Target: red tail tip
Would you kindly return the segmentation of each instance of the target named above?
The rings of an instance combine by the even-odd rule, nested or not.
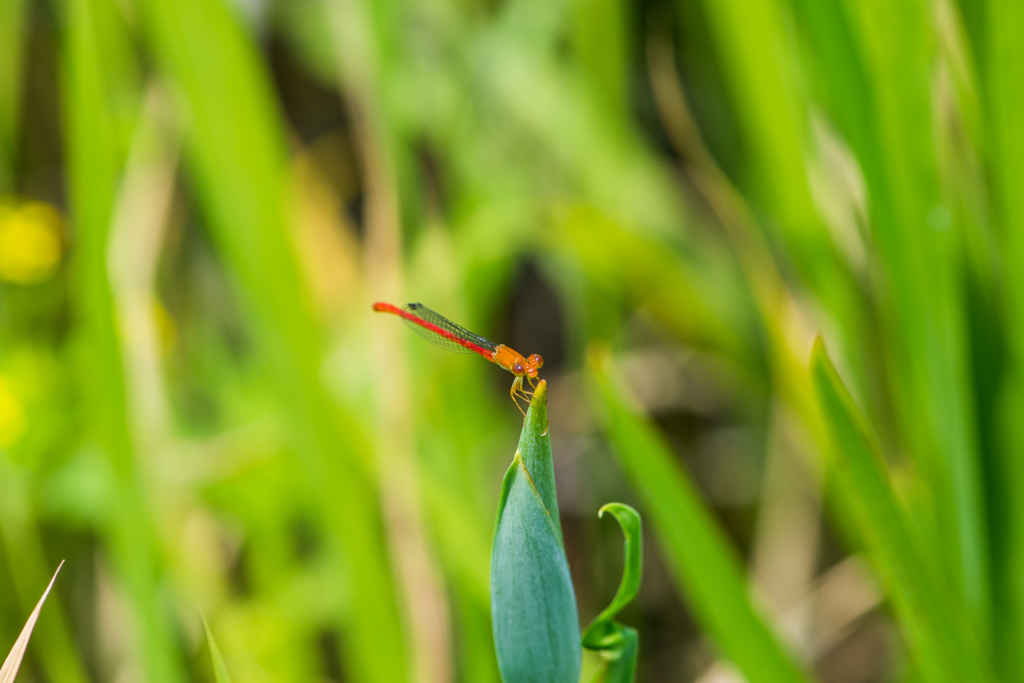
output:
[[[372,310],[376,312],[387,312],[392,313],[396,311],[396,307],[391,304],[383,302],[377,302],[372,305]]]

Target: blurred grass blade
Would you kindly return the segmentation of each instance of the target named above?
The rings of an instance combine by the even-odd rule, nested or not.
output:
[[[572,22],[574,47],[591,86],[607,107],[619,108],[629,101],[627,94],[630,46],[631,38],[627,16],[627,4],[622,0],[575,0],[572,4],[574,18]]]
[[[13,192],[19,124],[23,62],[22,56],[24,43],[27,0],[0,0],[0,195]]]
[[[328,531],[329,555],[342,561],[352,600],[338,616],[347,642],[345,662],[350,679],[378,683],[405,680],[408,674],[405,639],[380,524],[377,490],[364,431],[328,396],[322,380],[322,333],[315,319],[286,220],[284,125],[276,108],[271,81],[254,42],[226,0],[148,0],[139,4],[160,66],[174,83],[187,120],[186,156],[214,241],[245,300],[256,338],[275,375],[277,389],[299,445],[311,498],[319,505]]]
[[[0,669],[0,683],[13,683],[15,679],[28,646],[34,628],[42,608],[64,563],[62,560],[50,582],[26,623],[22,631]]]
[[[1006,681],[1024,680],[1024,599],[1024,494],[1024,422],[1020,418],[1024,409],[1024,288],[1018,283],[1005,287],[1003,317],[1010,368],[999,378],[1005,383],[1001,398],[1001,446],[995,455],[991,509],[999,512],[991,516],[994,529],[992,543],[994,570],[994,641],[999,674]],[[992,152],[991,166],[996,194],[994,209],[1002,221],[1001,242],[1002,267],[1007,274],[1024,272],[1024,149],[1024,87],[1024,4],[1010,0],[997,0],[976,6],[986,14],[986,40],[976,47],[984,52],[989,100],[992,138],[988,147]]]
[[[230,683],[230,678],[220,650],[210,629],[204,614],[200,610],[200,615],[202,620],[214,673],[215,683]]]
[[[171,616],[160,590],[160,561],[157,557],[145,468],[140,468],[130,432],[123,361],[107,266],[107,252],[115,195],[122,176],[128,132],[138,98],[130,36],[121,10],[108,0],[68,0],[61,5],[64,10],[62,104],[67,157],[68,195],[75,235],[73,294],[79,339],[77,346],[86,421],[90,426],[85,442],[100,446],[116,475],[117,489],[110,506],[114,514],[105,520],[104,545],[110,554],[118,580],[124,584],[137,625],[135,638],[146,679],[151,683],[169,683],[184,679]]]
[[[883,1],[844,3],[854,41],[867,77],[867,121],[862,148],[856,150],[864,164],[872,233],[884,279],[886,305],[881,308],[887,367],[891,368],[894,411],[901,446],[915,459],[924,493],[910,511],[928,536],[929,545],[937,548],[938,567],[949,579],[949,586],[967,606],[967,615],[984,643],[988,640],[990,609],[988,522],[983,500],[975,405],[963,279],[964,227],[959,216],[949,211],[949,196],[944,198],[937,169],[936,91],[931,85],[935,67],[935,28],[929,4],[910,2],[896,6]]]
[[[654,529],[680,591],[686,597],[698,620],[714,641],[722,655],[732,661],[752,683],[795,683],[810,680],[779,643],[749,600],[744,573],[737,557],[687,477],[674,463],[675,456],[653,426],[637,414],[624,400],[624,388],[609,377],[610,360],[608,351],[595,350],[590,353],[590,370],[599,390],[594,393],[607,420],[605,430],[620,464],[626,472],[652,520]]]
[[[499,668],[504,683],[578,683],[581,665],[580,637],[575,594],[563,546],[555,499],[554,477],[546,412],[546,383],[542,381],[535,391],[517,452],[503,482],[495,527],[491,571],[492,623]]]
[[[787,26],[783,3],[775,0],[707,0],[704,4],[711,30],[720,48],[731,94],[736,98],[741,125],[751,144],[754,182],[744,188],[757,209],[767,209],[775,220],[765,223],[776,226],[803,280],[830,311],[847,339],[859,339],[864,322],[863,303],[848,265],[843,259],[820,217],[812,199],[806,165],[805,151],[808,146],[807,103],[788,72],[796,62],[795,50]]]
[[[866,422],[843,385],[819,337],[812,351],[811,370],[818,397],[834,442],[833,465],[842,504],[850,508],[864,539],[873,565],[893,602],[921,678],[925,681],[995,681],[994,676],[979,647],[976,635],[970,632],[967,622],[928,552],[911,525],[890,484],[881,455]]]
[[[598,514],[601,518],[606,510],[611,512],[621,526],[625,538],[623,575],[618,589],[612,603],[599,614],[583,633],[582,642],[584,648],[599,651],[606,667],[594,677],[595,683],[631,683],[635,676],[638,652],[638,635],[636,630],[615,622],[614,618],[630,602],[635,598],[639,590],[642,576],[642,525],[639,513],[630,506],[619,503],[608,503],[600,509]]]

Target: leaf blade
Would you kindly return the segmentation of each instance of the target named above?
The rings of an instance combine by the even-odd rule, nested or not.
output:
[[[812,352],[811,372],[822,409],[834,440],[833,462],[843,502],[853,508],[874,568],[880,575],[891,597],[923,679],[931,681],[993,681],[994,677],[973,635],[969,630],[949,592],[943,590],[943,576],[911,525],[892,488],[867,422],[856,406],[827,355],[822,340],[817,338]]]
[[[582,647],[599,652],[603,665],[594,678],[595,683],[632,683],[635,676],[639,649],[638,631],[614,621],[614,617],[638,595],[642,574],[642,525],[639,513],[633,507],[620,503],[607,503],[598,512],[599,519],[607,511],[611,512],[622,529],[624,536],[624,568],[619,587],[610,605],[595,618],[582,635]]]
[[[230,683],[231,679],[228,673],[227,668],[220,650],[215,640],[204,614],[200,609],[200,614],[204,629],[214,674],[215,683]]]
[[[44,604],[64,563],[62,560],[42,596],[32,612],[19,636],[0,669],[0,683],[13,683],[19,670],[29,643],[31,636]]]
[[[622,529],[624,536],[624,567],[620,585],[610,605],[603,610],[592,622],[582,636],[583,647],[591,649],[605,649],[611,644],[605,642],[607,637],[621,636],[622,627],[615,628],[614,617],[635,598],[639,591],[642,575],[642,522],[639,514],[633,507],[620,503],[610,503],[603,506],[598,513],[599,519],[607,511],[613,515]]]

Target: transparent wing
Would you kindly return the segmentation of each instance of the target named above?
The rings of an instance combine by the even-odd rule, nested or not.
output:
[[[403,310],[456,338],[465,340],[492,354],[497,349],[498,345],[484,338],[469,331],[419,303],[411,303],[403,306]],[[453,339],[413,320],[405,318],[405,323],[419,335],[433,344],[445,350],[457,353],[476,353],[474,349],[461,345]]]

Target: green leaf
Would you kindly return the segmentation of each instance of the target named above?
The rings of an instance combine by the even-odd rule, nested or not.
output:
[[[591,649],[605,649],[607,645],[607,638],[615,616],[636,597],[640,587],[642,572],[642,525],[639,513],[633,507],[620,503],[609,503],[602,507],[598,512],[599,519],[607,511],[613,515],[620,525],[625,536],[624,560],[624,569],[619,588],[611,604],[597,616],[584,633],[582,640],[584,647]]]
[[[836,372],[819,337],[815,343],[811,359],[811,370],[820,403],[834,442],[833,466],[842,503],[852,509],[872,562],[896,608],[896,613],[923,681],[994,681],[994,677],[967,622],[936,564],[907,518],[889,481],[880,452],[863,417]]]
[[[608,352],[595,351],[590,354],[591,373],[599,389],[595,394],[607,419],[604,429],[619,460],[653,521],[653,527],[679,590],[688,600],[696,617],[725,657],[731,660],[752,683],[794,683],[810,680],[775,638],[748,598],[746,580],[739,560],[691,482],[675,463],[676,457],[655,428],[627,405],[621,383],[614,383],[608,375]]]
[[[638,653],[638,635],[636,630],[615,622],[614,617],[638,594],[642,575],[642,528],[640,514],[630,506],[619,503],[608,503],[600,509],[598,514],[601,518],[606,510],[611,512],[622,528],[625,538],[623,575],[617,592],[611,604],[597,616],[582,635],[583,648],[599,651],[605,662],[605,668],[594,677],[594,683],[629,683],[634,680]]]
[[[217,683],[230,683],[230,678],[220,650],[214,638],[204,614],[200,610],[200,615],[202,620],[206,637],[211,660],[214,672],[214,678]]]
[[[519,447],[503,482],[495,528],[491,564],[492,625],[499,668],[504,683],[578,683],[581,666],[580,635],[575,597],[557,515],[554,478],[546,413],[546,383],[542,381],[536,389],[525,422]]]

